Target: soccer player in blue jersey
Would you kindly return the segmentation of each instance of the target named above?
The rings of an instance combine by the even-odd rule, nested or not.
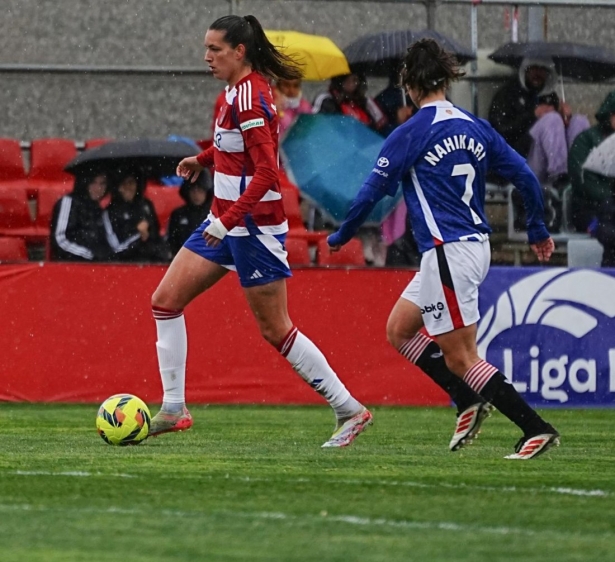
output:
[[[485,177],[489,168],[511,181],[522,193],[527,215],[527,229],[530,246],[540,261],[548,261],[555,246],[543,222],[543,205],[539,182],[524,161],[486,121],[478,118],[446,101],[445,93],[450,83],[462,75],[454,58],[430,38],[412,44],[405,57],[401,80],[412,100],[420,109],[411,119],[397,128],[386,140],[374,168],[355,199],[343,224],[327,240],[334,251],[349,241],[377,203],[386,195],[394,195],[400,183],[422,259],[419,271],[406,288],[392,310],[387,326],[387,339],[404,357],[418,366],[449,394],[458,407],[457,423],[449,448],[455,451],[470,443],[493,406],[522,429],[523,435],[508,459],[531,459],[559,443],[559,433],[530,407],[496,367],[481,359],[477,353],[478,289],[487,274],[490,262],[489,227],[484,213]],[[424,326],[432,339],[419,332]]]

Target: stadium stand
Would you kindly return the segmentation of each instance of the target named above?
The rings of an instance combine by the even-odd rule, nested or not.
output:
[[[19,237],[23,237],[34,240],[38,239],[39,233],[34,223],[28,202],[27,189],[24,185],[5,185],[0,182],[0,235],[4,236]]]
[[[331,252],[326,239],[324,238],[318,242],[317,261],[318,265],[343,265],[366,266],[362,243],[356,238],[352,239],[337,252]]]
[[[37,193],[50,189],[61,195],[70,191],[74,182],[74,177],[63,170],[64,166],[77,155],[77,149],[73,140],[58,138],[47,138],[45,139],[36,139],[31,142],[30,154],[31,162],[28,178],[30,189]]]
[[[296,265],[311,265],[311,260],[307,240],[299,238],[289,237],[286,240],[285,245],[288,255],[288,261],[291,266]]]
[[[23,188],[27,187],[27,175],[24,164],[20,143],[18,140],[9,138],[0,138],[0,185],[15,185]]]
[[[17,237],[8,237],[0,236],[0,263],[9,262],[24,262],[28,261],[28,253],[25,239]]]
[[[185,204],[184,200],[180,197],[178,188],[164,186],[157,184],[148,183],[145,193],[145,197],[153,202],[160,225],[161,235],[165,234],[172,211]]]

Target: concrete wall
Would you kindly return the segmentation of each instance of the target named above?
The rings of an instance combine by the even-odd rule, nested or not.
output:
[[[216,18],[229,13],[230,3],[225,0],[57,0],[3,0],[0,21],[0,65],[19,64],[53,64],[185,67],[204,67],[202,41],[206,26]],[[223,85],[210,76],[55,74],[51,73],[9,72],[0,70],[1,135],[25,140],[46,136],[62,136],[81,140],[92,137],[164,136],[171,133],[203,138],[209,136],[212,102]],[[379,2],[296,1],[281,0],[240,0],[238,12],[255,14],[266,28],[292,29],[329,36],[342,48],[363,34],[383,30],[413,28],[420,29],[426,26],[426,10],[422,5]],[[610,45],[615,21],[615,10],[593,8],[548,8],[548,38]],[[479,47],[492,50],[510,38],[505,7],[481,6],[479,10]],[[439,5],[436,14],[436,30],[470,46],[470,8],[466,6]],[[592,86],[567,84],[567,99],[574,108],[592,115],[596,107],[613,85]],[[527,37],[527,9],[521,9],[520,39]],[[310,97],[326,87],[326,83],[305,84],[306,92]],[[376,94],[382,83],[371,82],[370,90]]]

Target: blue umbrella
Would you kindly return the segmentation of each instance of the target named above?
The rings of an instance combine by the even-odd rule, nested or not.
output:
[[[319,114],[315,115],[301,115],[288,131],[282,143],[282,148],[286,169],[303,194],[314,203],[336,224],[342,222],[362,184],[373,168],[384,141],[382,137],[354,118],[348,116]],[[380,224],[387,215],[395,208],[401,197],[400,189],[394,198],[386,197],[380,201],[368,218],[366,224]]]

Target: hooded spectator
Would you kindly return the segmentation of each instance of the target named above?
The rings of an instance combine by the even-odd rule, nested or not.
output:
[[[518,75],[512,78],[497,91],[493,99],[489,113],[489,121],[492,125],[504,138],[510,146],[523,156],[527,157],[530,151],[532,139],[529,130],[537,119],[535,112],[540,96],[548,94],[555,90],[557,79],[554,63],[551,59],[545,59],[525,58],[519,68]]]
[[[196,228],[207,218],[213,198],[212,180],[209,171],[204,169],[193,184],[190,180],[185,180],[181,186],[179,193],[187,204],[176,209],[171,213],[167,233],[167,239],[173,256],[178,252],[184,243]]]
[[[137,170],[123,170],[112,176],[111,191],[111,201],[105,213],[105,224],[115,252],[115,259],[119,261],[152,262],[168,261],[170,256],[165,244],[160,235],[160,226],[153,203],[144,196],[146,185],[145,177]]]
[[[100,202],[107,192],[107,177],[101,173],[92,172],[91,174],[77,177],[72,192],[64,196],[56,202],[52,214],[50,229],[51,234],[50,243],[51,259],[61,261],[107,261],[112,253],[112,247],[103,223],[103,211]]]
[[[365,78],[355,73],[332,77],[328,90],[318,95],[314,102],[313,113],[341,114],[353,117],[376,131],[382,131],[387,123],[386,117],[375,101],[367,95],[367,83]]]
[[[572,221],[575,228],[578,232],[587,232],[588,228],[600,210],[612,197],[613,179],[583,169],[582,167],[592,149],[597,146],[606,138],[615,132],[615,91],[608,94],[595,115],[597,124],[578,135],[571,146],[568,159],[568,167],[572,189],[571,199]]]

